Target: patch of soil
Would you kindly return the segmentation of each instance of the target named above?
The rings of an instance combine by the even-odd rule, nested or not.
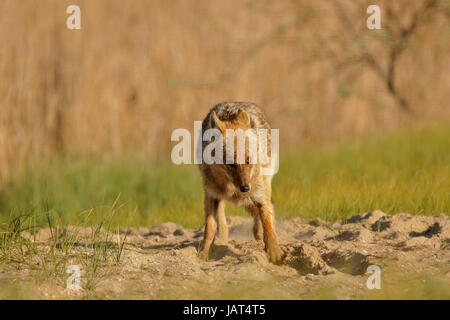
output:
[[[203,233],[203,229],[188,229],[173,223],[166,223],[149,228],[120,228],[120,237],[127,236],[120,265],[108,268],[95,292],[95,298],[136,298],[149,299],[182,298],[187,299],[220,298],[276,298],[295,299],[314,296],[321,288],[332,288],[334,297],[345,299],[363,297],[370,291],[366,288],[367,268],[371,265],[380,266],[385,287],[402,276],[419,272],[424,275],[437,277],[449,295],[450,273],[450,218],[444,214],[436,216],[418,216],[402,213],[391,216],[377,210],[332,223],[317,219],[307,222],[298,218],[276,222],[279,243],[285,254],[284,263],[279,266],[269,263],[265,254],[263,242],[252,239],[252,218],[234,216],[227,218],[230,232],[228,245],[212,245],[209,262],[197,259],[197,252]],[[64,282],[40,284],[32,298],[81,298],[86,296],[85,288],[76,292],[64,288]],[[28,279],[33,277],[33,270],[4,272],[0,267],[0,287],[13,278],[22,279],[30,286]],[[51,232],[45,229],[38,232],[37,240],[44,245],[51,239]],[[77,244],[88,243],[90,232],[82,230],[78,235]]]

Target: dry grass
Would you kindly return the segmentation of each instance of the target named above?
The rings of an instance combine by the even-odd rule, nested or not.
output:
[[[448,89],[450,81],[449,44],[449,0],[440,0],[420,22],[407,42],[399,38],[399,30],[411,23],[415,13],[425,1],[381,1],[383,31],[369,31],[365,26],[369,1],[265,1],[247,0],[215,1],[199,0],[194,2],[182,0],[164,1],[76,1],[82,9],[82,30],[76,31],[65,29],[66,7],[74,1],[42,0],[3,0],[0,5],[0,179],[7,180],[16,169],[23,167],[31,159],[39,159],[61,153],[90,153],[115,154],[129,151],[154,155],[170,146],[170,132],[177,127],[191,128],[193,120],[202,118],[209,107],[222,100],[249,100],[261,104],[276,128],[281,127],[281,138],[284,146],[295,146],[309,140],[333,140],[342,136],[357,135],[404,126],[435,118],[448,119]],[[403,50],[396,63],[395,86],[414,111],[414,116],[406,115],[386,87],[386,83],[369,64],[357,59],[365,49],[376,57],[382,69],[387,71],[390,51],[400,45]],[[400,18],[396,21],[387,14],[388,9]]]

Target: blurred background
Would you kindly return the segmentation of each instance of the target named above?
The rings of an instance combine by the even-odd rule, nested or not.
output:
[[[155,202],[170,203],[171,198],[160,190],[164,175],[158,180],[140,180],[131,186],[124,182],[132,183],[131,173],[116,168],[132,167],[128,162],[116,164],[107,175],[115,177],[110,180],[91,178],[94,173],[105,169],[105,160],[132,156],[164,163],[170,159],[171,133],[176,128],[193,129],[193,121],[202,119],[214,104],[227,100],[252,101],[262,106],[274,128],[280,128],[280,145],[283,152],[299,150],[307,145],[333,144],[340,141],[432,126],[447,127],[449,123],[450,55],[450,0],[353,1],[349,0],[305,1],[232,0],[222,1],[198,0],[145,1],[1,0],[0,8],[0,210],[7,212],[26,202],[39,203],[51,201],[53,195],[72,184],[60,198],[61,208],[69,208],[72,201],[74,210],[97,204],[97,200],[83,202],[80,192],[85,189],[88,198],[97,191],[114,199],[117,194],[135,191],[155,200],[134,200],[142,207],[150,208]],[[66,7],[75,3],[81,7],[81,30],[67,30]],[[372,3],[381,7],[381,30],[370,30],[366,28],[367,8]],[[104,159],[73,167],[69,164],[54,163],[55,159],[78,159],[87,157]],[[201,188],[197,177],[185,183],[186,195],[192,188],[190,181],[199,189],[194,202],[201,218]],[[432,137],[423,142],[438,140],[444,143],[435,147],[436,156],[442,155],[449,132],[442,129],[438,139]],[[170,189],[178,180],[166,182],[168,191],[179,192],[179,188]],[[102,189],[121,183],[121,187],[108,192]],[[62,177],[62,181],[51,183],[51,174]],[[180,202],[194,199],[181,194]],[[448,208],[448,199],[442,198],[443,208]],[[384,147],[379,145],[377,154],[383,153]],[[349,168],[359,167],[349,160]],[[69,194],[78,196],[68,201]]]

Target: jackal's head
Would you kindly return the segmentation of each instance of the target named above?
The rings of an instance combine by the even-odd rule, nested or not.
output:
[[[212,114],[212,119],[215,127],[221,131],[223,139],[223,160],[222,164],[215,164],[223,171],[239,192],[244,193],[250,192],[252,187],[252,179],[258,170],[256,163],[257,156],[256,143],[257,136],[251,125],[250,119],[248,115],[243,109],[239,109],[237,114],[233,119],[225,121],[219,119],[214,111]]]

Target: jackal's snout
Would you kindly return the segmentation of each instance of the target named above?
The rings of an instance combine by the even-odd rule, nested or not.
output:
[[[244,185],[240,187],[240,191],[243,193],[245,193],[249,191],[250,191],[251,187],[250,186],[246,184],[247,185]]]
[[[252,173],[251,165],[237,165],[236,168],[232,168],[230,174],[233,178],[233,183],[238,190],[242,193],[248,193],[251,191],[252,185],[252,178],[251,171]]]

